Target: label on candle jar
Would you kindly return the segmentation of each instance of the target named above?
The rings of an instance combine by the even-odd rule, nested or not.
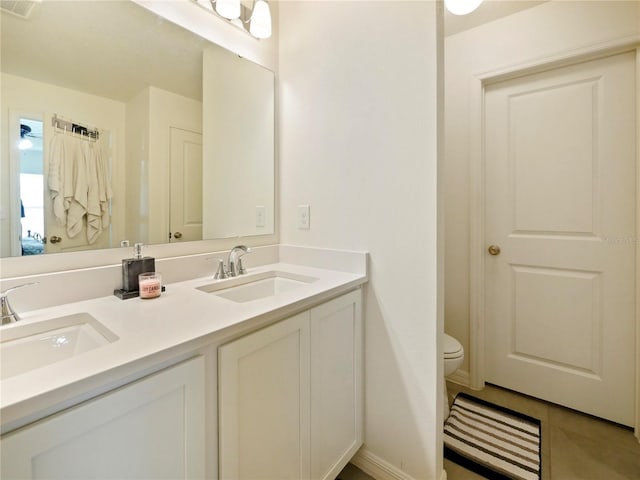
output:
[[[159,274],[150,274],[140,274],[139,279],[139,290],[140,298],[147,299],[159,297],[161,293],[161,278]]]

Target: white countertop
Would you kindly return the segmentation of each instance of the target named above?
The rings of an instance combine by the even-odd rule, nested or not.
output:
[[[316,281],[277,295],[244,303],[237,303],[196,289],[198,287],[216,282],[229,282],[205,277],[166,285],[166,290],[159,298],[148,300],[138,298],[122,300],[112,295],[28,312],[20,312],[22,319],[17,323],[1,327],[0,332],[25,324],[77,313],[88,313],[120,338],[116,341],[71,358],[0,381],[0,413],[3,423],[14,421],[25,412],[24,404],[73,385],[89,388],[103,375],[125,366],[131,367],[145,358],[174,350],[196,349],[208,343],[215,343],[305,309],[313,305],[357,287],[367,281],[366,274],[344,272],[283,263],[276,263],[248,269],[247,275],[270,271],[278,271],[317,278]]]

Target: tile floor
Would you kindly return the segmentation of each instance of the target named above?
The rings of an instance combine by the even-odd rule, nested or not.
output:
[[[341,472],[338,477],[338,479],[343,480],[374,480],[373,478],[363,472],[352,464],[348,464]]]
[[[542,428],[542,454],[543,480],[640,480],[640,444],[630,429],[539,400],[493,386],[487,386],[483,391],[473,391],[459,385],[448,383],[448,391],[451,398],[460,390],[475,396],[529,415],[541,420]],[[445,459],[444,463],[448,480],[475,480],[484,478]],[[342,480],[374,480],[352,465],[348,465],[338,477]]]

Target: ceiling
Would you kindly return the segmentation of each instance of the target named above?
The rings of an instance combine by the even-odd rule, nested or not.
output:
[[[541,4],[548,0],[484,0],[482,4],[473,12],[467,15],[461,16],[454,15],[445,10],[445,16],[444,20],[445,28],[445,36],[453,35],[461,32],[498,19]]]
[[[202,50],[210,43],[196,35],[161,18],[128,0],[106,1],[47,1],[36,3],[27,19],[1,12],[1,47],[2,71],[56,85],[126,102],[150,84],[196,100],[202,100]]]
[[[202,84],[202,50],[210,45],[208,41],[150,12],[129,0],[95,1],[64,0],[36,2],[27,19],[1,12],[1,47],[2,71],[60,86],[126,102],[149,84],[197,100],[201,100]],[[539,0],[485,0],[476,11],[462,17],[445,12],[445,35],[451,35],[543,3]]]

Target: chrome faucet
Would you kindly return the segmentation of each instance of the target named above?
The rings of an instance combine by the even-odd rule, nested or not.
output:
[[[20,288],[29,286],[38,285],[40,282],[33,282],[31,283],[23,284],[8,289],[0,293],[0,305],[1,325],[16,322],[20,320],[20,316],[12,309],[9,303],[8,294],[13,291]]]
[[[218,265],[217,270],[214,276],[214,279],[225,279],[229,277],[234,277],[240,275],[245,274],[246,270],[243,266],[241,257],[252,252],[250,248],[243,245],[239,245],[232,248],[228,256],[227,264],[225,267],[224,261],[218,258]]]
[[[248,253],[251,253],[251,249],[243,245],[239,245],[232,248],[229,254],[228,259],[228,275],[233,277],[247,273],[243,266],[241,257]]]

